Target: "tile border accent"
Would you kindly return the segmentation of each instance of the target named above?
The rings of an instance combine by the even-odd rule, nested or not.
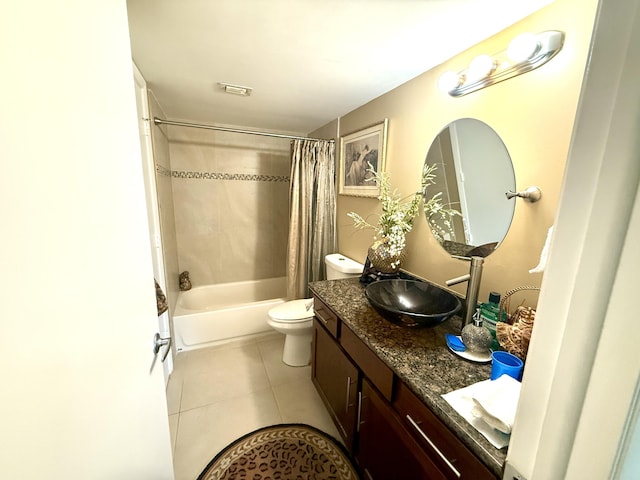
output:
[[[190,179],[217,180],[248,181],[259,181],[282,182],[289,182],[290,178],[289,176],[281,175],[282,176],[274,175],[246,174],[236,173],[199,172],[186,171],[171,171],[171,178]]]
[[[159,175],[167,177],[171,177],[171,170],[163,166],[164,165],[157,164],[156,167],[156,171]]]

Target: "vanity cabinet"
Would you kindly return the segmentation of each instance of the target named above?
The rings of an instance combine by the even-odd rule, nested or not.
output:
[[[355,438],[358,390],[360,374],[359,370],[345,354],[331,335],[320,323],[317,319],[314,319],[312,347],[312,380],[329,411],[351,454]]]
[[[364,478],[368,480],[420,479],[441,480],[446,480],[446,478],[412,436],[408,433],[398,417],[389,404],[365,378],[362,385],[360,406],[358,445],[356,459]]]
[[[489,480],[496,478],[466,447],[432,412],[404,383],[398,381],[398,387],[394,396],[393,407],[400,417],[406,428],[413,436],[421,446],[423,450],[428,452],[434,461],[447,476],[446,478],[459,479]]]
[[[329,411],[349,451],[353,454],[364,477],[369,480],[415,479],[454,480],[488,480],[497,478],[455,435],[334,312],[316,296],[314,303],[315,314],[312,350],[312,380]]]

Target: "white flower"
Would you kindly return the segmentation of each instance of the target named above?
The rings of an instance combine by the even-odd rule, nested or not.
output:
[[[392,191],[387,174],[382,172],[376,172],[370,164],[368,170],[374,175],[368,181],[376,181],[380,190],[379,198],[382,208],[382,212],[379,216],[377,226],[372,225],[355,212],[350,212],[346,215],[352,218],[357,229],[371,228],[376,232],[375,237],[386,239],[391,255],[399,255],[406,246],[406,234],[412,230],[414,219],[418,212],[421,199],[423,203],[423,208],[428,219],[439,219],[444,226],[440,227],[436,222],[429,221],[434,236],[441,241],[447,230],[452,231],[451,218],[460,214],[457,210],[446,208],[441,201],[442,192],[437,193],[427,200],[426,193],[428,187],[434,184],[436,164],[424,166],[422,178],[422,190],[412,195],[410,201],[403,203],[397,191]]]

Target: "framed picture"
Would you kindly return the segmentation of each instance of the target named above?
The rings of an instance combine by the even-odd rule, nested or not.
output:
[[[379,193],[379,188],[370,169],[372,168],[375,172],[383,172],[385,166],[388,118],[383,121],[340,138],[340,153],[339,194],[369,197],[377,197]]]

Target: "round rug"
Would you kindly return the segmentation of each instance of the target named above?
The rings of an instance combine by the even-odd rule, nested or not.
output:
[[[234,480],[238,479],[257,480],[313,480],[318,479],[355,480],[360,479],[343,446],[330,436],[311,426],[299,424],[282,424],[262,428],[245,435],[224,448],[209,464],[199,476],[197,480]]]

